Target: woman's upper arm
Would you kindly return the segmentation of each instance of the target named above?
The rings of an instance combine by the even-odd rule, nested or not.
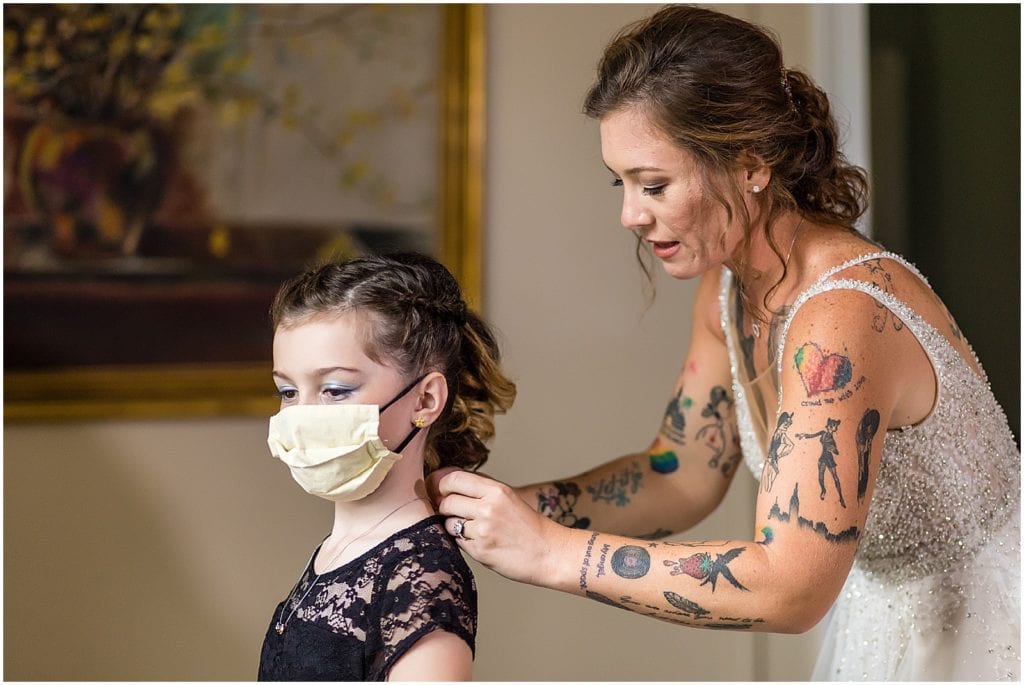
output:
[[[681,371],[675,381],[664,413],[655,425],[655,435],[648,447],[603,463],[574,477],[515,488],[517,496],[542,514],[567,527],[592,529],[636,537],[657,538],[686,530],[706,517],[721,501],[741,459],[736,429],[728,358],[718,319],[718,288],[720,269],[703,275],[694,304],[690,344]],[[654,392],[666,391],[669,383]]]
[[[728,354],[720,324],[718,300],[719,269],[703,275],[697,294],[690,343],[682,368],[676,380],[658,431],[646,454],[651,479],[662,479],[665,485],[679,492],[688,506],[681,531],[695,524],[714,509],[722,499],[742,460],[735,414],[735,402]]]
[[[781,398],[778,416],[773,418],[757,500],[755,538],[769,554],[772,578],[784,598],[813,625],[831,605],[845,581],[862,535],[881,458],[884,435],[900,388],[900,368],[904,361],[906,339],[897,340],[894,332],[878,333],[870,325],[877,306],[869,296],[850,291],[832,291],[808,300],[793,319],[785,342],[781,378]]]
[[[472,679],[472,653],[468,644],[461,637],[443,630],[436,630],[422,637],[397,660],[388,673],[388,681],[466,681]]]

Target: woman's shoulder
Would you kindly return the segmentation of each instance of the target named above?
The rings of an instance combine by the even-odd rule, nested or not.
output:
[[[804,255],[799,266],[795,285],[789,293],[787,307],[791,326],[798,329],[800,321],[825,320],[829,326],[845,335],[849,334],[849,328],[861,328],[866,320],[873,323],[878,316],[880,291],[889,302],[896,298],[912,307],[921,303],[928,287],[913,265],[898,255],[850,230],[844,234],[832,234],[817,241]]]
[[[810,240],[800,266],[800,282],[805,285],[809,285],[826,277],[846,277],[857,270],[868,268],[864,264],[883,262],[893,271],[920,278],[916,268],[909,260],[855,230],[834,228],[824,231],[818,238]],[[874,272],[873,266],[867,270]]]
[[[799,272],[787,298],[789,305],[798,299],[807,299],[823,292],[837,291],[833,297],[859,299],[845,287],[848,281],[859,281],[896,298],[913,308],[925,307],[934,301],[935,295],[925,278],[910,261],[855,231],[845,230],[826,233],[811,243],[797,266]]]

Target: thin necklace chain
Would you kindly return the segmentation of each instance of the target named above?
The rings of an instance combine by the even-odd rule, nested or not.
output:
[[[784,272],[788,266],[793,250],[795,246],[795,242],[804,221],[804,217],[802,216],[794,232],[784,263]],[[755,338],[759,338],[760,334],[760,324],[757,320],[752,318],[751,325],[752,331]]]
[[[282,619],[285,610],[298,588],[305,573],[305,569],[299,579],[293,587],[279,613],[278,620],[275,625],[275,630],[278,635],[283,634],[288,623],[302,604],[314,586],[318,584],[321,577],[332,569],[334,564],[353,543],[363,538],[382,524],[394,514],[404,507],[417,501],[427,501],[421,497],[417,497],[398,506],[369,528],[345,544],[340,551],[335,554],[327,564],[326,570],[316,575],[303,594],[295,604],[287,617]],[[317,550],[314,550],[304,569],[310,567]]]

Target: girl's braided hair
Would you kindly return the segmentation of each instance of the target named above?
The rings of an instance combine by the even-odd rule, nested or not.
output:
[[[448,269],[428,256],[411,253],[390,254],[322,264],[282,284],[270,309],[273,328],[295,326],[316,317],[356,313],[369,323],[365,351],[374,362],[391,361],[403,376],[410,379],[435,370],[444,374],[449,388],[448,402],[441,416],[429,429],[425,459],[427,473],[444,465],[476,470],[490,454],[487,444],[494,435],[494,414],[507,412],[516,397],[516,385],[501,372],[499,348],[488,325],[465,305],[459,285]]]

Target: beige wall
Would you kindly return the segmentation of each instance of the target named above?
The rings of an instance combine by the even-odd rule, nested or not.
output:
[[[330,526],[330,504],[303,495],[265,449],[265,419],[116,422],[4,427],[4,678],[50,680],[251,679],[255,674],[260,644],[274,605],[289,589],[309,552]],[[643,448],[656,429],[687,342],[693,284],[657,277],[658,297],[647,311],[630,236],[618,226],[618,196],[601,164],[596,127],[578,112],[601,47],[619,26],[650,11],[644,5],[491,5],[489,11],[489,113],[485,310],[500,332],[509,369],[521,388],[517,407],[502,421],[488,473],[514,483],[569,475],[624,451]],[[482,601],[476,677],[487,680],[731,680],[804,678],[812,664],[815,636],[746,635],[690,630],[641,618],[586,600],[514,584],[474,565]],[[741,471],[725,504],[695,535],[744,538],[751,533],[754,482]],[[809,56],[807,8],[730,5],[728,11],[777,25],[795,64]]]

